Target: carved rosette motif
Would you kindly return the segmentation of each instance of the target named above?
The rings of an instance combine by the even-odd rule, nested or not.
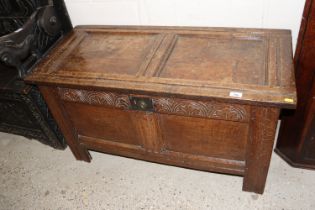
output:
[[[193,116],[209,118],[227,120],[236,121],[240,121],[249,122],[249,107],[240,105],[211,102],[204,102],[188,100],[176,99],[164,98],[159,99],[154,99],[154,107],[157,112],[166,113],[170,113],[187,116]]]
[[[129,109],[131,105],[130,106],[130,101],[127,95],[124,95],[108,92],[93,91],[87,90],[80,90],[74,89],[60,88],[59,91],[59,95],[62,100],[74,102],[78,102],[96,105],[106,105],[119,108],[125,109]]]

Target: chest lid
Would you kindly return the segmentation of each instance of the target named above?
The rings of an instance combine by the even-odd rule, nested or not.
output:
[[[200,97],[239,101],[246,103],[256,103],[291,108],[295,107],[296,99],[294,72],[292,58],[291,35],[288,30],[269,30],[247,29],[219,28],[156,27],[81,26],[76,28],[65,38],[44,58],[34,71],[26,80],[33,83],[45,85],[78,86],[89,88],[106,88],[185,96],[183,97]]]

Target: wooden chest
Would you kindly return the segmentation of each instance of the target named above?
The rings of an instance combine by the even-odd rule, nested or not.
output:
[[[26,80],[39,86],[73,153],[78,160],[91,161],[88,149],[97,151],[156,162],[202,170],[239,175],[244,177],[243,190],[259,193],[263,193],[271,155],[280,108],[294,108],[296,103],[296,94],[292,61],[291,36],[289,31],[281,30],[162,27],[124,27],[82,26],[74,29],[72,33],[61,41]]]

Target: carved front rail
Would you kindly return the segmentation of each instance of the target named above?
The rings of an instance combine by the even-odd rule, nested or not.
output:
[[[232,104],[210,101],[197,101],[184,99],[166,98],[143,96],[143,98],[147,98],[152,100],[153,107],[152,111],[160,113],[180,115],[186,116],[207,118],[216,119],[226,120],[230,121],[249,122],[250,116],[250,107],[246,105],[242,105]],[[83,90],[64,88],[59,88],[59,94],[60,98],[65,101],[76,102],[84,103],[94,105],[104,105],[117,108],[124,109],[132,109],[131,97],[127,95],[110,92],[99,91],[89,90]]]

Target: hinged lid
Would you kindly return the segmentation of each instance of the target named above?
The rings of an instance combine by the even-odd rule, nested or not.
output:
[[[122,89],[133,91],[179,95],[185,97],[207,97],[246,103],[254,103],[291,108],[296,105],[296,97],[292,57],[291,36],[290,31],[282,30],[236,29],[228,28],[198,28],[176,27],[148,27],[82,26],[74,29],[72,33],[62,40],[57,46],[37,67],[33,73],[25,79],[34,83],[48,85],[76,86],[101,88]]]

